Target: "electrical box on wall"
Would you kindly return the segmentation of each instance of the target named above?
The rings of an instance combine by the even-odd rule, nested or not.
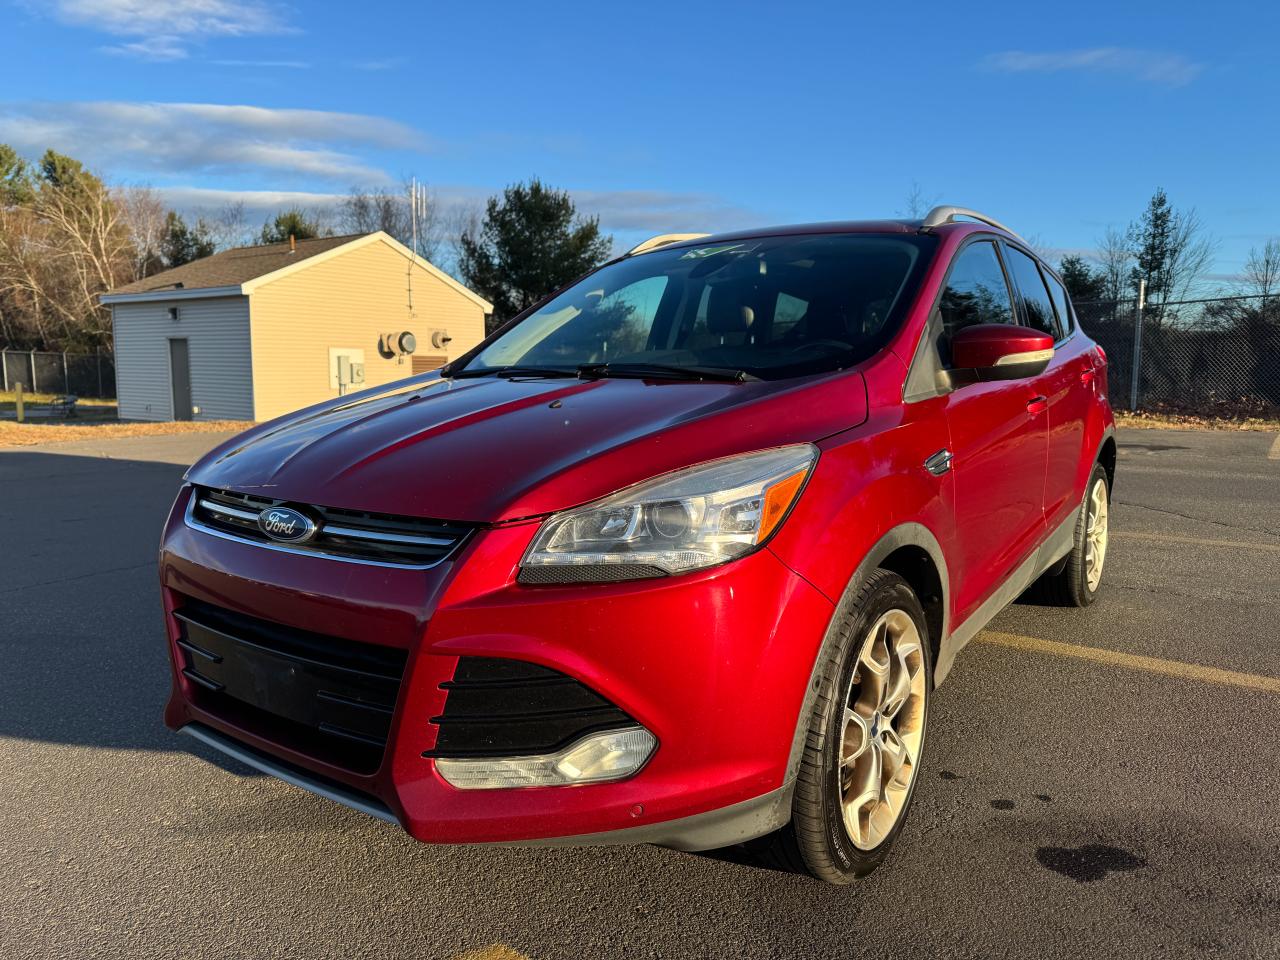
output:
[[[329,387],[341,395],[346,392],[349,386],[365,383],[365,359],[364,350],[359,348],[331,348],[329,350]]]

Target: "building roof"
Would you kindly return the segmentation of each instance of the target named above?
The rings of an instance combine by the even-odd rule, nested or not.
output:
[[[296,249],[291,250],[289,242],[231,249],[148,277],[100,295],[103,304],[179,299],[248,295],[259,286],[347,251],[373,243],[381,242],[481,307],[486,314],[492,313],[493,305],[461,283],[384,232],[376,232],[296,241]]]
[[[230,249],[139,280],[111,291],[109,296],[166,291],[220,288],[239,285],[358,239],[368,234],[353,235],[296,240],[296,250],[291,251],[289,242]]]

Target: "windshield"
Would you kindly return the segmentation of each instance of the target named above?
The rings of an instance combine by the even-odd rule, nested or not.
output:
[[[869,357],[884,345],[900,323],[937,240],[927,235],[862,235],[782,236],[650,252],[616,262],[576,283],[488,345],[465,366],[466,375],[520,368],[535,372],[596,373],[645,367],[654,372],[731,371],[768,380],[841,368]]]

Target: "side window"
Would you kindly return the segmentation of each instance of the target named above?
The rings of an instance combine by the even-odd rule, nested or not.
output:
[[[1059,328],[1063,337],[1073,330],[1070,308],[1065,290],[1061,283],[1052,275],[1045,272],[1044,276],[1049,288],[1050,293],[1058,318]]]
[[[1058,326],[1053,305],[1038,266],[1033,259],[1020,251],[1006,245],[1007,263],[1022,304],[1025,318],[1028,325],[1052,336],[1055,341],[1061,339],[1062,333]]]
[[[944,340],[948,341],[959,330],[971,325],[994,323],[1013,323],[1013,313],[1009,292],[994,244],[988,241],[979,241],[965,247],[953,263],[946,287],[942,294],[939,307],[944,327]]]

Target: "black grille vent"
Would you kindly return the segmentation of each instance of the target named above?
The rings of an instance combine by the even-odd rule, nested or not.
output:
[[[181,671],[194,684],[197,705],[214,715],[318,759],[362,773],[375,773],[381,762],[407,656],[404,650],[360,643],[287,627],[189,598],[174,613],[182,628],[178,643],[182,653]]]
[[[283,544],[290,548],[339,558],[417,567],[431,566],[445,559],[459,547],[473,527],[465,524],[302,504],[229,491],[198,487],[193,492],[191,517],[199,525],[257,543],[277,544],[258,527],[257,514],[271,506],[287,506],[308,515],[319,526],[316,535],[305,543]]]
[[[444,714],[431,719],[439,728],[435,748],[423,756],[456,758],[529,755],[551,753],[594,731],[635,725],[636,721],[609,701],[575,679],[551,669],[521,661],[497,658],[461,657],[453,679],[440,685],[447,693]]]

